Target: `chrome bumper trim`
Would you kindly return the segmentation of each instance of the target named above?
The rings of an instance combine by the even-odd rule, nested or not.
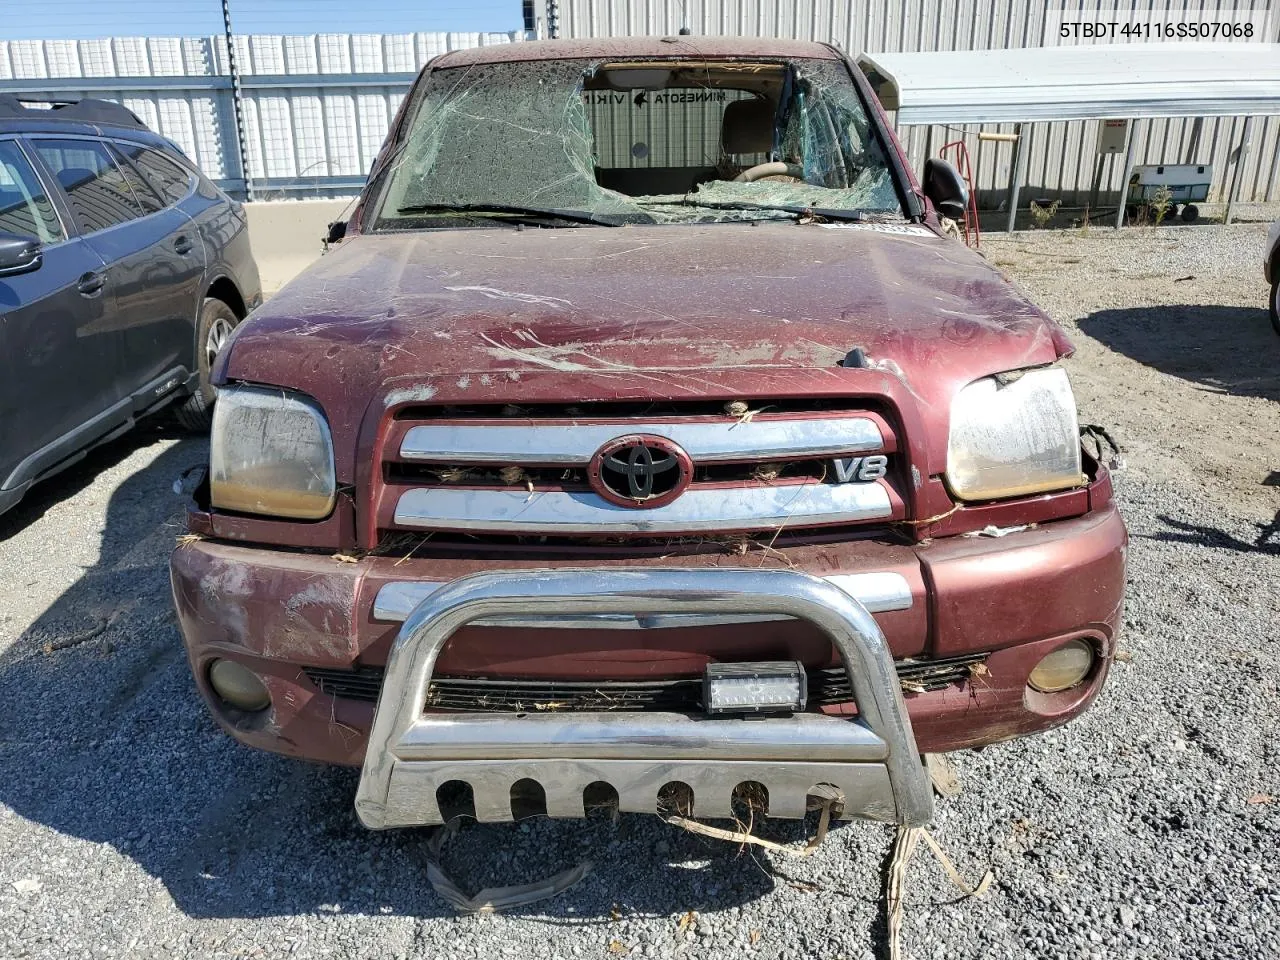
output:
[[[586,464],[600,447],[616,438],[638,434],[664,437],[680,445],[697,464],[745,460],[755,461],[871,452],[882,449],[884,441],[878,424],[862,416],[819,419],[732,419],[716,422],[639,423],[635,422],[556,424],[433,424],[409,428],[400,446],[400,456],[407,460],[453,463],[538,464]]]
[[[402,493],[395,510],[394,523],[401,527],[523,534],[673,533],[714,530],[752,531],[774,529],[782,525],[799,526],[853,522],[887,518],[893,513],[888,491],[880,482],[837,484],[797,484],[734,488],[690,489],[667,505],[648,510],[616,506],[594,493],[492,489],[416,488]]]
[[[806,795],[818,783],[833,783],[845,793],[843,814],[911,825],[927,824],[933,813],[929,779],[919,757],[887,643],[870,614],[839,587],[804,574],[785,570],[711,568],[707,569],[610,569],[482,574],[452,582],[429,595],[405,621],[391,651],[357,793],[356,808],[363,823],[374,829],[442,822],[436,791],[456,779],[471,785],[478,820],[511,820],[511,785],[526,777],[541,784],[550,816],[580,816],[585,785],[601,779],[615,787],[622,810],[655,812],[660,787],[677,780],[692,788],[697,816],[728,816],[733,788],[745,780],[762,782],[768,791],[770,816],[803,817]],[[660,713],[633,715],[579,713],[500,717],[483,714],[425,714],[425,696],[440,649],[459,628],[481,619],[527,612],[575,617],[591,614],[713,614],[783,615],[808,620],[828,634],[844,661],[860,714],[852,719],[800,715],[764,721],[715,720]]]
[[[622,612],[618,614],[594,614],[571,618],[560,615],[486,617],[475,625],[527,628],[587,629],[608,626],[618,629],[655,629],[778,621],[789,618],[770,614],[656,614],[641,616]],[[868,612],[875,613],[910,609],[913,603],[911,585],[903,575],[892,572],[873,572],[831,575],[823,579],[838,586],[861,604]],[[403,623],[412,610],[444,584],[438,581],[394,581],[383,584],[376,595],[372,613],[374,620]]]
[[[401,761],[487,758],[491,760],[534,760],[546,757],[548,744],[555,743],[555,757],[566,759],[651,760],[757,760],[788,761],[800,758],[817,761],[884,761],[888,755],[885,743],[867,728],[841,718],[815,714],[802,714],[787,718],[730,719],[694,717],[671,713],[634,713],[621,718],[617,713],[583,713],[573,714],[460,714],[438,716],[429,727],[415,726],[404,732],[397,745],[396,756]]]

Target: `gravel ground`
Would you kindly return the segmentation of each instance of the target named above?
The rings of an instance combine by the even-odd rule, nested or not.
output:
[[[838,827],[811,860],[789,860],[691,836],[646,817],[465,827],[445,849],[444,864],[466,890],[536,879],[589,858],[596,871],[570,893],[511,915],[457,918],[425,881],[425,832],[366,833],[350,809],[357,776],[251,752],[219,733],[198,702],[169,609],[165,559],[182,522],[173,479],[204,457],[204,444],[152,429],[111,446],[37,491],[5,523],[0,566],[0,957],[585,957],[644,956],[875,957],[884,945],[877,898],[890,831],[868,823]],[[1080,350],[1071,367],[1086,420],[1110,425],[1129,452],[1117,489],[1133,535],[1124,658],[1095,708],[1058,732],[957,757],[964,793],[939,805],[935,834],[968,876],[993,866],[998,880],[984,899],[961,901],[923,847],[911,876],[903,942],[909,957],[1252,958],[1280,956],[1280,726],[1276,627],[1280,620],[1280,537],[1265,539],[1280,508],[1280,489],[1262,484],[1279,465],[1280,339],[1269,333],[1258,264],[1263,227],[1241,226],[1019,235],[991,240],[988,254],[1070,327]],[[803,825],[771,825],[771,836],[799,840]]]

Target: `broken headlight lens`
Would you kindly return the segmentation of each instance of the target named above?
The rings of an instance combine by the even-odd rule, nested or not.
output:
[[[231,511],[300,519],[320,519],[331,513],[337,496],[332,438],[324,413],[311,398],[284,390],[234,385],[218,391],[212,424],[210,463],[210,497],[213,507]]]
[[[978,501],[1020,496],[1075,487],[1083,482],[1077,413],[1073,394],[1065,371],[1057,367],[1027,370],[980,379],[960,390],[952,404],[946,479],[953,494],[962,501]]]

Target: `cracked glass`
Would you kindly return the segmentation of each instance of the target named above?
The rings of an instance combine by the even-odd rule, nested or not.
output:
[[[375,183],[372,230],[399,230],[484,223],[500,217],[551,225],[704,222],[776,218],[903,219],[895,176],[844,63],[818,60],[711,61],[664,59],[621,64],[584,60],[504,62],[443,69],[430,74],[407,131]]]

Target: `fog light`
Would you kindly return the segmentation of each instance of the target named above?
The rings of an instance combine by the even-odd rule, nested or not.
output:
[[[1068,689],[1080,683],[1090,671],[1094,657],[1092,644],[1078,638],[1055,650],[1044,657],[1030,673],[1029,684],[1038,691],[1052,693]]]
[[[233,661],[218,659],[211,664],[208,674],[210,684],[221,699],[233,707],[248,712],[255,712],[266,708],[270,703],[270,698],[267,688],[259,677],[243,665]]]
[[[805,708],[807,696],[807,676],[803,665],[797,661],[780,662],[714,663],[706,665],[704,676],[703,704],[706,711],[713,714],[724,713],[798,712]]]

